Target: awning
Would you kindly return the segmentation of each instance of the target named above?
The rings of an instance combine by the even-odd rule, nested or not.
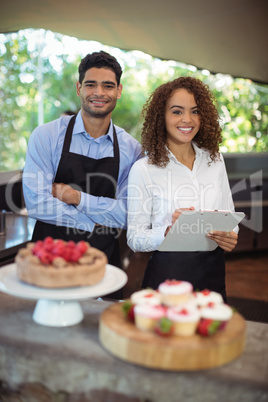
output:
[[[268,84],[268,51],[267,47],[268,15],[268,0],[227,0],[223,1],[211,0],[167,0],[163,1],[147,0],[76,0],[72,1],[66,0],[6,0],[1,4],[0,21],[0,29],[2,33],[13,32],[24,28],[46,29],[76,37],[80,39],[93,40],[112,46],[127,50],[139,50],[162,59],[171,59],[195,66],[202,69],[206,69],[213,73],[219,72],[237,77],[247,78]]]

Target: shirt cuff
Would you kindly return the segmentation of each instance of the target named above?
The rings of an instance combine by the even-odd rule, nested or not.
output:
[[[87,214],[91,213],[96,209],[97,205],[97,197],[92,196],[83,192],[81,192],[81,197],[79,205],[76,206],[77,210],[80,212]]]

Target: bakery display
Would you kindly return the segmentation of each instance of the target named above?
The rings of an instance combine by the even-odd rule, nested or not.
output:
[[[66,242],[59,239],[55,240],[48,236],[45,240],[34,243],[30,243],[24,248],[20,249],[15,259],[17,275],[20,280],[29,284],[44,288],[67,288],[79,286],[87,286],[96,284],[102,280],[105,274],[107,259],[106,255],[101,251],[95,248],[91,247],[89,243],[82,241],[76,243],[72,241]]]
[[[138,329],[145,331],[151,331],[163,336],[172,335],[185,337],[192,336],[196,334],[207,337],[215,334],[219,331],[223,330],[232,317],[233,313],[233,309],[223,302],[223,298],[219,293],[206,289],[202,291],[193,291],[193,287],[191,283],[183,281],[171,280],[167,280],[160,284],[157,291],[150,289],[144,289],[136,292],[131,295],[129,300],[124,302],[122,308],[125,317],[134,323]]]
[[[243,353],[246,340],[246,321],[238,312],[234,312],[224,329],[220,330],[217,319],[212,323],[217,323],[217,328],[214,333],[210,331],[212,325],[206,326],[209,331],[203,335],[196,330],[194,334],[182,335],[176,335],[174,326],[176,323],[165,316],[156,321],[155,327],[151,330],[140,330],[134,322],[133,306],[129,300],[122,303],[114,303],[108,306],[103,312],[100,318],[99,335],[100,342],[107,351],[116,357],[130,363],[152,369],[156,369],[172,371],[184,370],[200,370],[218,367],[228,363]],[[201,323],[207,325],[208,321],[199,319]],[[122,312],[122,307],[128,306],[125,313]]]

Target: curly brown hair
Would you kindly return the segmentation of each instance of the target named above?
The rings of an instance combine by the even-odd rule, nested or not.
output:
[[[200,117],[200,129],[194,138],[195,143],[199,146],[208,150],[212,161],[219,160],[219,145],[222,141],[221,129],[219,123],[219,115],[215,105],[216,101],[212,93],[207,85],[203,84],[201,80],[191,77],[181,77],[160,86],[152,93],[143,107],[142,113],[144,120],[141,136],[141,140],[143,151],[149,158],[149,163],[160,167],[164,167],[168,164],[169,160],[167,145],[167,135],[165,123],[165,114],[167,101],[175,90],[182,88],[186,89],[189,93],[193,94],[197,105]]]

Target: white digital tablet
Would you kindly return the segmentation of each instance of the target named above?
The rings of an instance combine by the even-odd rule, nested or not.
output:
[[[217,248],[217,243],[206,236],[210,231],[223,231],[230,232],[241,222],[245,215],[243,212],[217,211],[208,211],[184,211],[179,217],[168,233],[164,240],[159,247],[157,251],[211,251]]]

